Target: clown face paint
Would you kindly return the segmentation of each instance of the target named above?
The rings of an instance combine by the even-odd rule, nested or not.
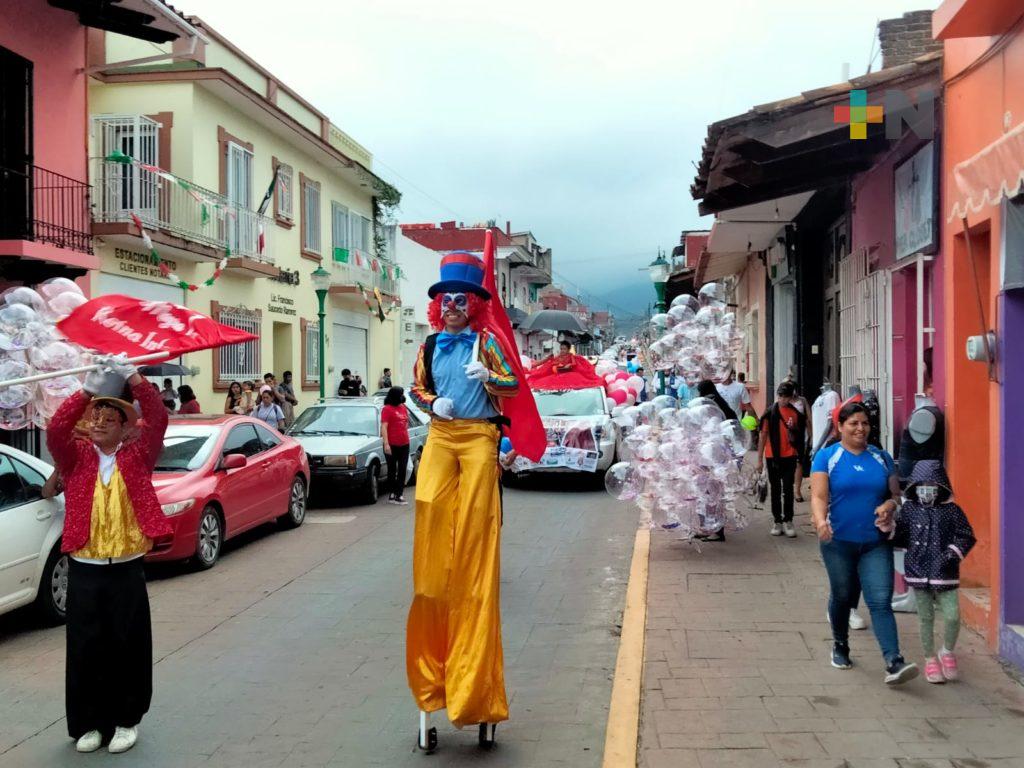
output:
[[[469,300],[467,294],[459,292],[451,293],[445,292],[441,297],[442,314],[445,324],[449,331],[459,331],[468,324],[468,310]]]

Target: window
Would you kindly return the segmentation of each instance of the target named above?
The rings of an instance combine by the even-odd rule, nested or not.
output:
[[[254,380],[261,379],[263,374],[261,365],[260,340],[256,339],[222,347],[214,351],[218,365],[215,384],[220,384],[225,390],[231,381],[249,379]],[[239,308],[225,307],[215,304],[213,314],[215,319],[224,324],[259,336],[261,331],[261,316],[259,312]]]
[[[347,208],[336,201],[332,201],[332,247],[335,260],[339,258],[339,251],[348,251],[350,242],[349,233],[349,212]]]
[[[252,424],[244,424],[233,428],[228,435],[223,446],[222,455],[241,454],[247,457],[255,456],[263,450],[263,446]]]
[[[269,430],[260,425],[256,425],[255,428],[263,450],[269,450],[281,444],[281,440],[279,436],[275,435]]]
[[[302,250],[304,255],[319,257],[321,253],[321,223],[320,200],[320,184],[300,174],[302,193],[301,201],[302,205],[301,215],[302,221]]]
[[[239,210],[246,211],[251,210],[253,177],[253,153],[247,149],[233,142],[227,142],[227,197]],[[236,212],[234,216],[228,216],[226,223],[228,230],[228,246],[232,252],[254,253],[256,249],[256,229],[252,226],[249,218]]]
[[[160,179],[156,174],[131,164],[103,161],[96,176],[97,195],[100,209],[108,218],[116,219],[118,212],[134,212],[145,221],[154,221],[158,213],[158,196]],[[129,156],[144,164],[159,166],[158,150],[160,123],[141,115],[126,116],[100,116],[93,118],[93,135],[97,153],[104,158],[116,152]]]
[[[274,162],[277,169],[277,181],[274,192],[274,218],[290,225],[294,218],[293,179],[294,174],[292,166],[279,162],[275,157]]]
[[[1019,196],[1007,201],[1005,208],[1005,240],[1003,252],[1002,271],[1002,288],[1006,290],[1017,289],[1024,287],[1024,196]]]
[[[26,503],[42,499],[42,488],[46,479],[37,471],[21,462],[0,453],[0,511]]]
[[[365,252],[369,251],[370,241],[370,220],[365,217],[353,213],[349,215],[350,221],[350,229],[351,233],[350,242],[353,249],[359,250]]]
[[[309,322],[302,319],[300,323],[300,331],[302,335],[302,385],[304,389],[314,389],[319,386],[320,376],[319,323]]]

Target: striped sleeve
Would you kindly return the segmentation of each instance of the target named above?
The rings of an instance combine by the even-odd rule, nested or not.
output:
[[[426,378],[426,372],[424,364],[424,359],[425,345],[421,345],[414,368],[414,381],[409,392],[410,396],[420,409],[428,413],[432,413],[432,405],[437,395],[429,389]]]
[[[490,376],[485,384],[485,388],[490,395],[497,397],[510,397],[516,395],[519,389],[519,380],[507,360],[497,341],[492,335],[488,334],[484,342],[484,364],[490,373]]]

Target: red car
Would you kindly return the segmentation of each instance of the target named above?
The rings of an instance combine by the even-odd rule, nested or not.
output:
[[[192,559],[198,569],[208,569],[218,561],[224,540],[261,524],[276,520],[284,529],[300,526],[305,517],[310,475],[306,453],[297,441],[270,428],[265,423],[249,417],[233,415],[171,416],[164,440],[164,447],[154,469],[153,483],[163,510],[174,530],[170,537],[156,541],[146,559],[153,561]]]

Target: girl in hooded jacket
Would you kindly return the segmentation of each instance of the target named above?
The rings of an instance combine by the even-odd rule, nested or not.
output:
[[[925,676],[929,683],[942,683],[958,678],[958,667],[954,651],[960,628],[959,599],[958,589],[960,564],[975,544],[975,536],[966,515],[953,500],[951,485],[941,462],[932,460],[917,461],[904,494],[905,500],[893,534],[893,545],[906,548],[905,567],[906,582],[914,589],[917,605],[921,639],[925,657]],[[935,610],[937,604],[944,620],[943,645],[936,656],[934,633]]]

